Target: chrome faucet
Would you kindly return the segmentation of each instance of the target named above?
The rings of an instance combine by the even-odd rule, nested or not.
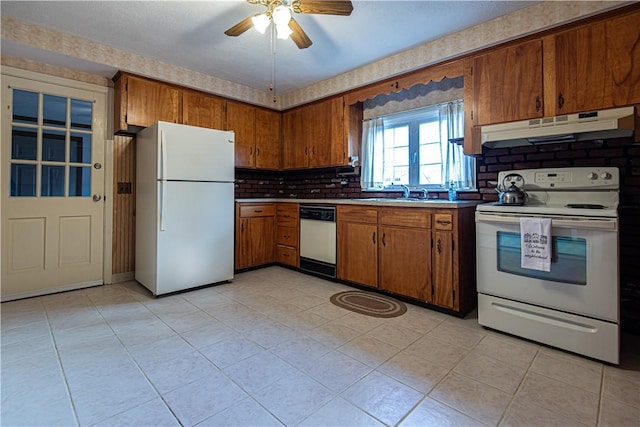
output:
[[[405,184],[401,185],[401,186],[403,190],[403,198],[407,199],[410,198],[410,189],[408,185],[403,185]]]
[[[427,199],[429,198],[429,194],[427,189],[426,188],[422,188],[421,190],[423,194],[423,199]]]

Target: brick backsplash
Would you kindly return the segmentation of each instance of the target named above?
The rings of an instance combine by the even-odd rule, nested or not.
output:
[[[477,163],[477,176],[478,192],[459,192],[459,199],[494,201],[498,199],[495,187],[498,172],[504,170],[549,167],[594,166],[617,166],[620,170],[621,185],[620,196],[620,268],[622,329],[640,335],[640,264],[637,260],[637,255],[640,251],[640,143],[634,143],[632,138],[611,139],[613,140],[566,143],[496,149],[484,149]],[[291,198],[312,199],[329,198],[398,197],[397,193],[362,193],[359,176],[338,176],[336,169],[276,172],[236,170],[236,198]],[[430,192],[430,198],[446,199],[446,192]]]

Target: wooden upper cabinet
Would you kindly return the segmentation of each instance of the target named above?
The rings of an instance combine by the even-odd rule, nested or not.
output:
[[[130,126],[140,128],[148,127],[157,121],[162,121],[174,123],[180,123],[181,91],[175,87],[132,75],[123,74],[116,78],[114,102],[115,106],[115,133],[132,133],[139,129],[131,129]]]
[[[611,84],[608,94],[612,106],[622,106],[640,103],[640,11],[635,12],[606,21],[606,62],[610,69]]]
[[[336,97],[283,112],[283,169],[296,169],[312,167],[341,166],[348,164],[348,140],[345,136],[344,103],[343,97]]]
[[[473,73],[474,102],[477,125],[515,121],[543,117],[543,95],[542,40],[535,40],[494,51],[474,58]]]
[[[233,102],[227,102],[227,130],[231,130],[235,132],[235,167],[255,167],[255,107],[245,104]]]
[[[551,116],[592,110],[602,108],[607,104],[606,97],[606,88],[608,84],[607,73],[607,64],[605,60],[607,50],[604,23],[597,23],[543,38],[545,61],[545,116]]]
[[[281,164],[281,116],[280,112],[257,108],[255,110],[255,167],[258,169],[279,169]]]
[[[308,161],[306,139],[304,131],[305,107],[300,107],[284,112],[282,118],[282,129],[283,133],[282,142],[282,165],[283,169],[295,169],[308,167]]]
[[[225,129],[226,123],[225,105],[226,101],[220,98],[215,97],[192,91],[183,91],[183,123],[187,125],[217,129]]]

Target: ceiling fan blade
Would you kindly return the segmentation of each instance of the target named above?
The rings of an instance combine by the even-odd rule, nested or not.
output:
[[[349,16],[353,10],[353,6],[351,0],[295,0],[292,5],[294,12],[306,14],[321,14],[334,15]]]
[[[303,30],[299,24],[292,18],[289,22],[288,26],[292,31],[291,38],[300,49],[305,49],[312,45],[312,41]]]
[[[241,21],[224,32],[227,36],[238,36],[244,33],[253,26],[252,20],[253,16],[250,16]]]

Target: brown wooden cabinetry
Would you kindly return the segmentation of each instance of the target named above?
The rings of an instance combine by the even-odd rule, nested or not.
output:
[[[235,267],[237,270],[271,263],[275,261],[276,211],[276,205],[272,203],[237,203],[236,208]]]
[[[215,129],[226,129],[226,115],[225,110],[226,102],[224,99],[208,95],[198,92],[185,90],[183,93],[182,101],[183,111],[183,118],[182,122],[187,125]]]
[[[348,163],[348,138],[345,138],[344,107],[343,97],[337,97],[293,109],[283,113],[283,169],[297,169],[313,167],[342,166]]]
[[[235,131],[235,167],[269,169],[278,169],[280,165],[280,113],[262,109],[246,104],[228,101],[227,106],[227,130]]]
[[[276,207],[276,220],[277,226],[276,249],[276,254],[277,262],[283,264],[298,267],[299,263],[298,249],[299,245],[299,205],[296,203],[279,203]]]
[[[378,212],[377,208],[369,206],[338,205],[337,210],[337,275],[339,279],[378,288]]]
[[[474,108],[476,125],[481,125],[537,118],[543,116],[543,95],[542,40],[534,40],[529,42],[496,50],[486,54],[475,57],[473,66]]]
[[[391,292],[425,301],[431,302],[431,218],[429,210],[408,208],[381,208],[379,212],[379,288]]]
[[[150,126],[157,121],[164,121],[174,123],[181,123],[181,91],[175,87],[155,81],[122,73],[116,76],[114,80],[114,97],[115,115],[114,119],[115,125],[114,133],[133,133],[138,129]]]

